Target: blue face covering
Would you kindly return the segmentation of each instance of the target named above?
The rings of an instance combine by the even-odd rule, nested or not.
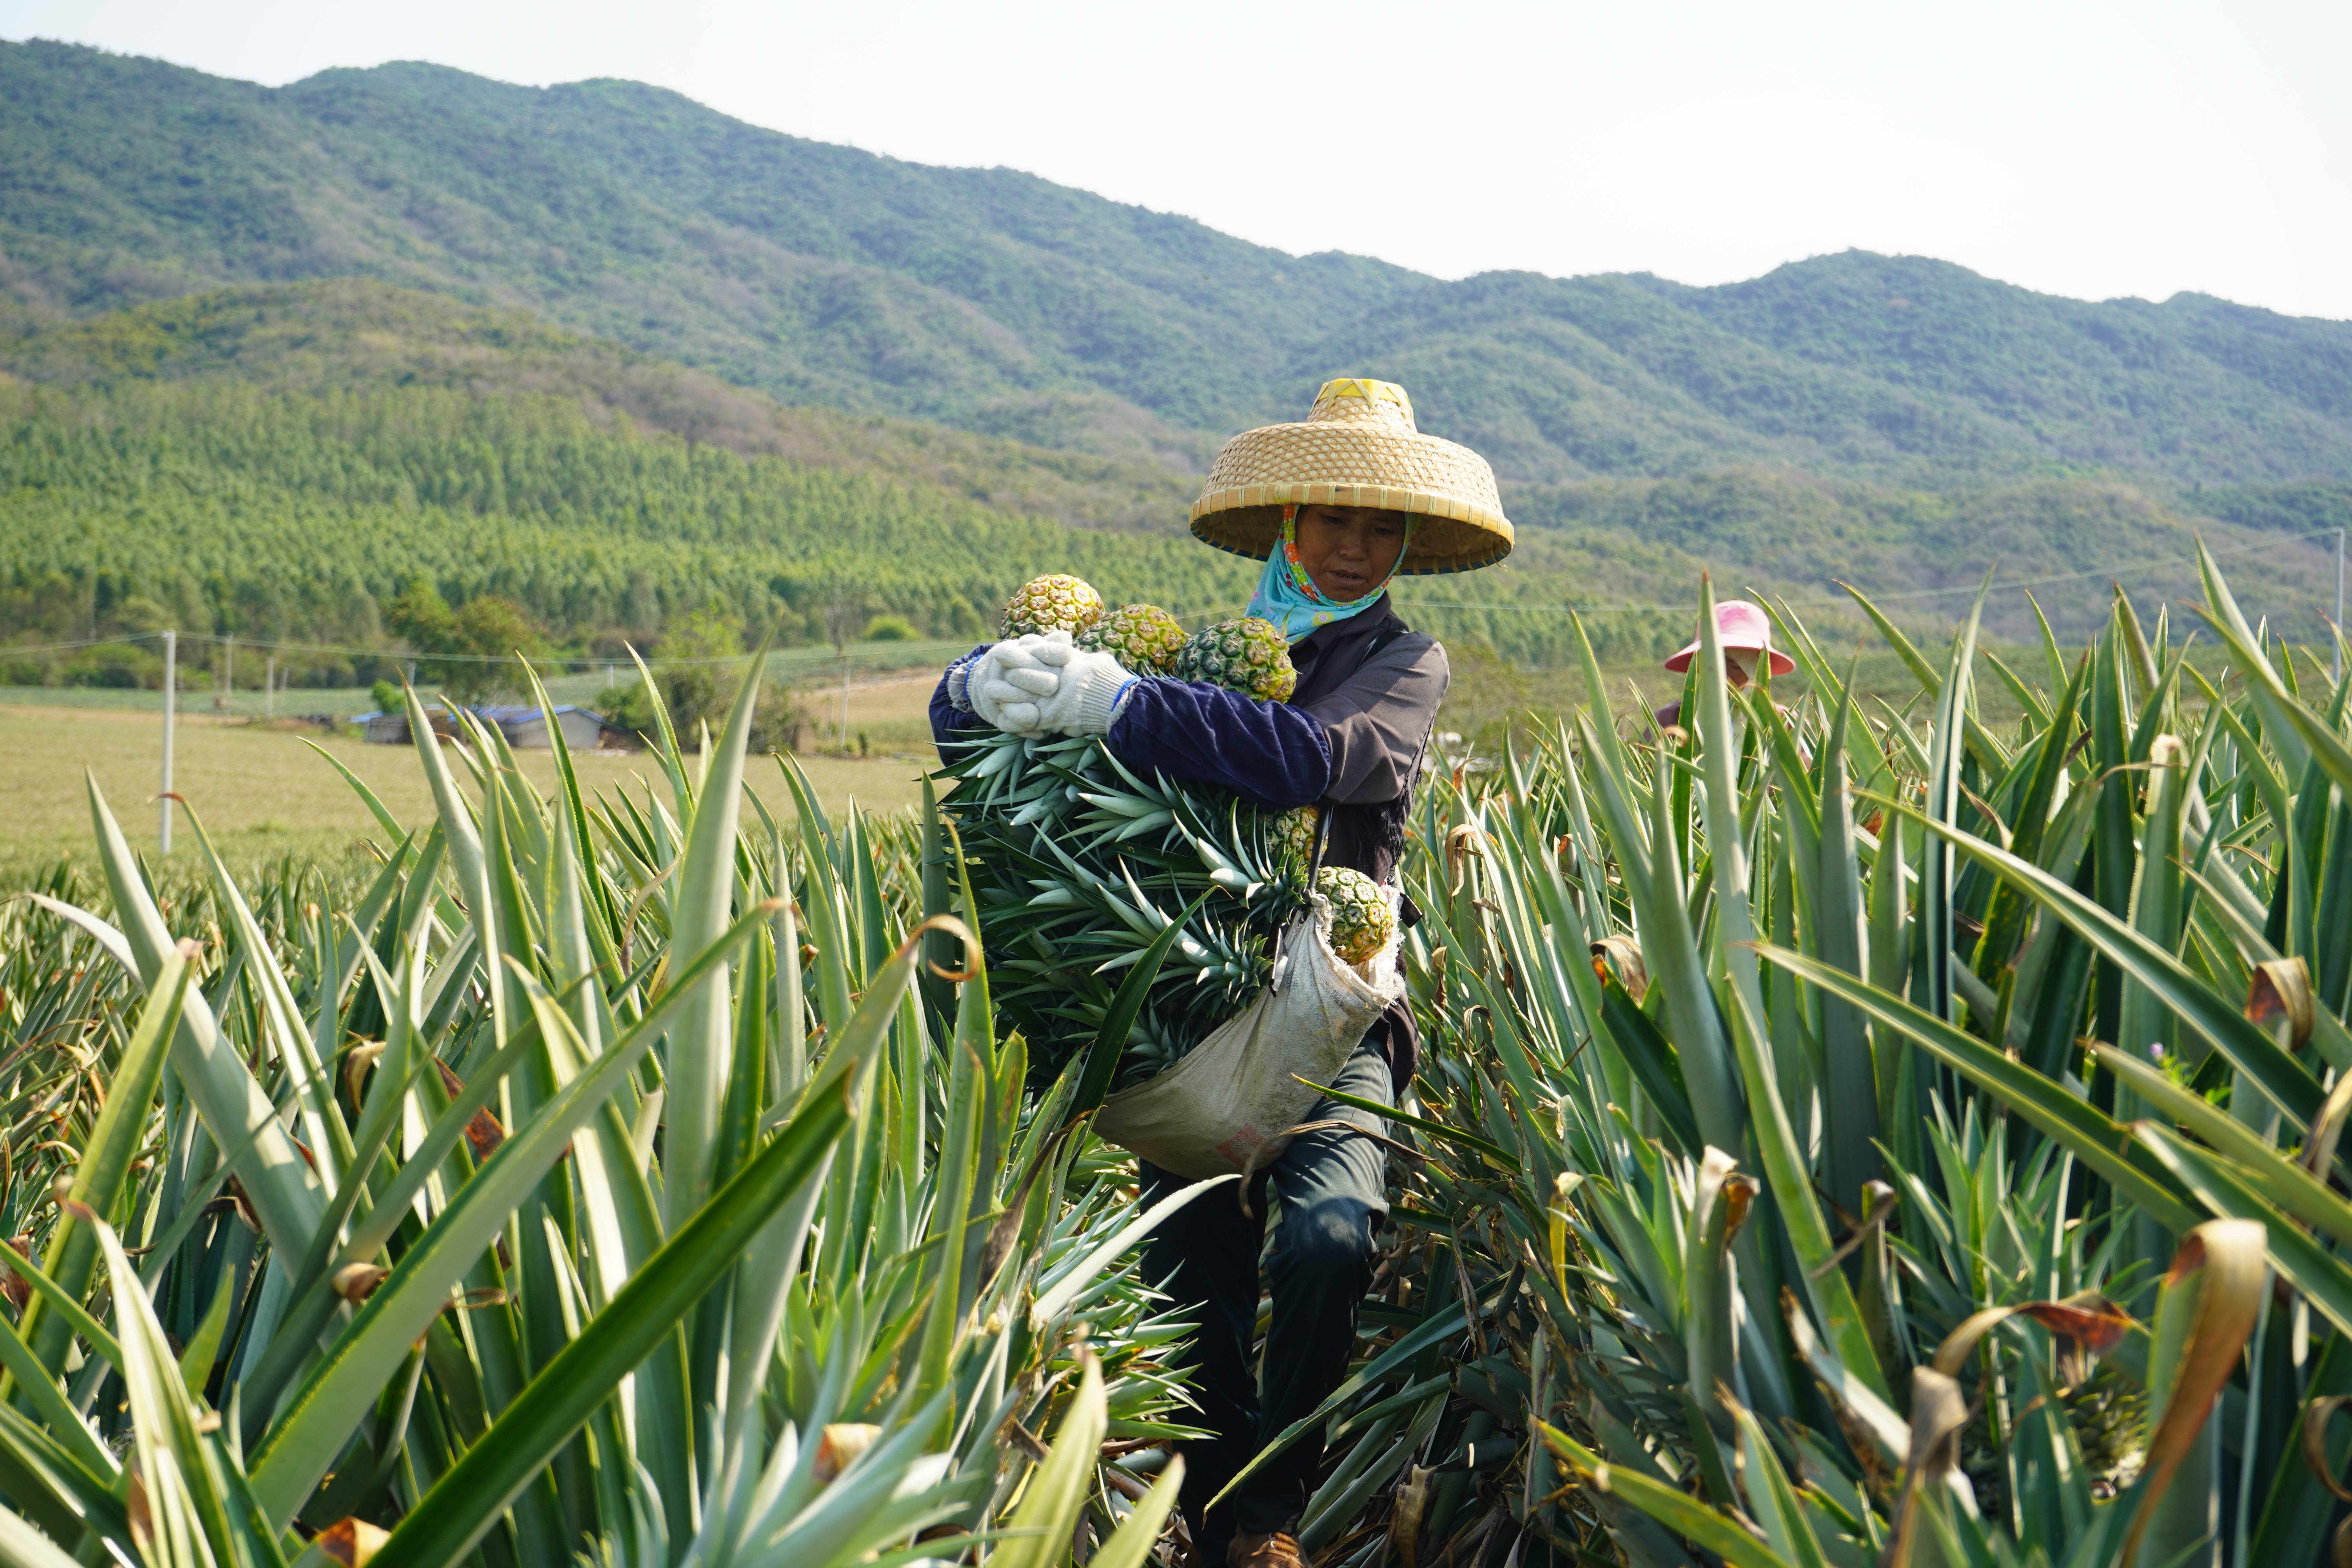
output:
[[[1266,620],[1280,629],[1287,641],[1295,643],[1324,626],[1356,616],[1377,602],[1396,572],[1362,597],[1344,603],[1330,599],[1318,588],[1298,557],[1296,531],[1297,506],[1285,506],[1281,538],[1269,557],[1244,615]],[[1405,539],[1397,557],[1400,567],[1410,546],[1412,519],[1407,516]]]

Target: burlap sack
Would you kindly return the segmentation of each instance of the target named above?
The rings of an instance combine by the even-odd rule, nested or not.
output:
[[[1404,991],[1395,933],[1381,952],[1356,966],[1342,962],[1329,945],[1330,907],[1318,895],[1284,933],[1273,980],[1247,1009],[1221,1026],[1171,1068],[1143,1083],[1107,1097],[1092,1123],[1095,1134],[1182,1178],[1200,1180],[1266,1164],[1278,1153],[1284,1131],[1301,1121],[1319,1095],[1297,1079],[1329,1084],[1374,1022]]]

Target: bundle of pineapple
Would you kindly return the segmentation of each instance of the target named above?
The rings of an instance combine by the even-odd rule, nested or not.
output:
[[[1114,1088],[1142,1081],[1165,1068],[1255,998],[1270,975],[1276,934],[1303,907],[1318,820],[1314,807],[1268,811],[1220,788],[1136,773],[1097,736],[1019,736],[986,730],[950,747],[944,773],[957,782],[946,801],[970,860],[987,946],[992,999],[1025,1033],[1034,1079],[1047,1084],[1097,1035],[1125,971],[1206,892],[1160,969],[1129,1037]],[[1005,608],[1002,636],[1068,631],[1080,647],[1108,653],[1131,672],[1210,682],[1255,699],[1286,700],[1297,680],[1279,630],[1255,617],[1224,621],[1187,637],[1171,613],[1146,604],[1109,610],[1091,585],[1064,574],[1024,584]],[[1394,917],[1377,886],[1356,870],[1325,867],[1316,887],[1333,907],[1332,943],[1343,960],[1360,963],[1386,944]]]

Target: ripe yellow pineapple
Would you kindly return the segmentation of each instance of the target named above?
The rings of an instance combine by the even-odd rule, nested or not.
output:
[[[1186,637],[1174,616],[1155,605],[1133,603],[1104,616],[1076,636],[1079,648],[1109,653],[1124,668],[1135,674],[1171,674]]]
[[[1284,812],[1275,819],[1271,828],[1271,843],[1285,877],[1302,880],[1312,859],[1320,815],[1318,806],[1305,805]]]
[[[1216,684],[1256,700],[1284,701],[1295,691],[1297,677],[1280,629],[1258,617],[1244,617],[1216,624],[1192,635],[1177,656],[1174,672],[1179,679]]]
[[[1316,891],[1329,902],[1332,911],[1330,941],[1333,951],[1347,963],[1360,963],[1375,956],[1386,944],[1394,930],[1394,913],[1378,884],[1362,873],[1348,868],[1324,867],[1316,877]]]
[[[1105,605],[1100,594],[1081,579],[1066,574],[1053,574],[1031,580],[1015,592],[1003,611],[1000,635],[1005,638],[1065,630],[1076,635],[1085,631],[1104,615]]]

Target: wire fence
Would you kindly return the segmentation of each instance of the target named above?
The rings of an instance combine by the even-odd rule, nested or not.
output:
[[[1645,613],[1689,614],[1689,605],[1650,603],[1591,604],[1549,604],[1484,601],[1443,601],[1417,598],[1397,601],[1400,607],[1588,616]],[[2196,556],[2131,563],[2075,572],[2011,579],[1992,572],[1993,587],[2007,589],[2022,589],[2102,578],[2117,580],[2165,570],[2196,566]],[[2216,561],[2266,552],[2284,546],[2325,538],[2339,538],[2343,530],[2325,527],[2234,549],[2208,552]],[[1874,602],[1912,602],[1972,593],[1979,586],[1979,581],[1926,589],[1884,591],[1860,590]],[[1854,601],[1850,597],[1785,601],[1790,608],[1851,608]],[[1851,586],[1841,580],[1832,579],[1843,589]]]

